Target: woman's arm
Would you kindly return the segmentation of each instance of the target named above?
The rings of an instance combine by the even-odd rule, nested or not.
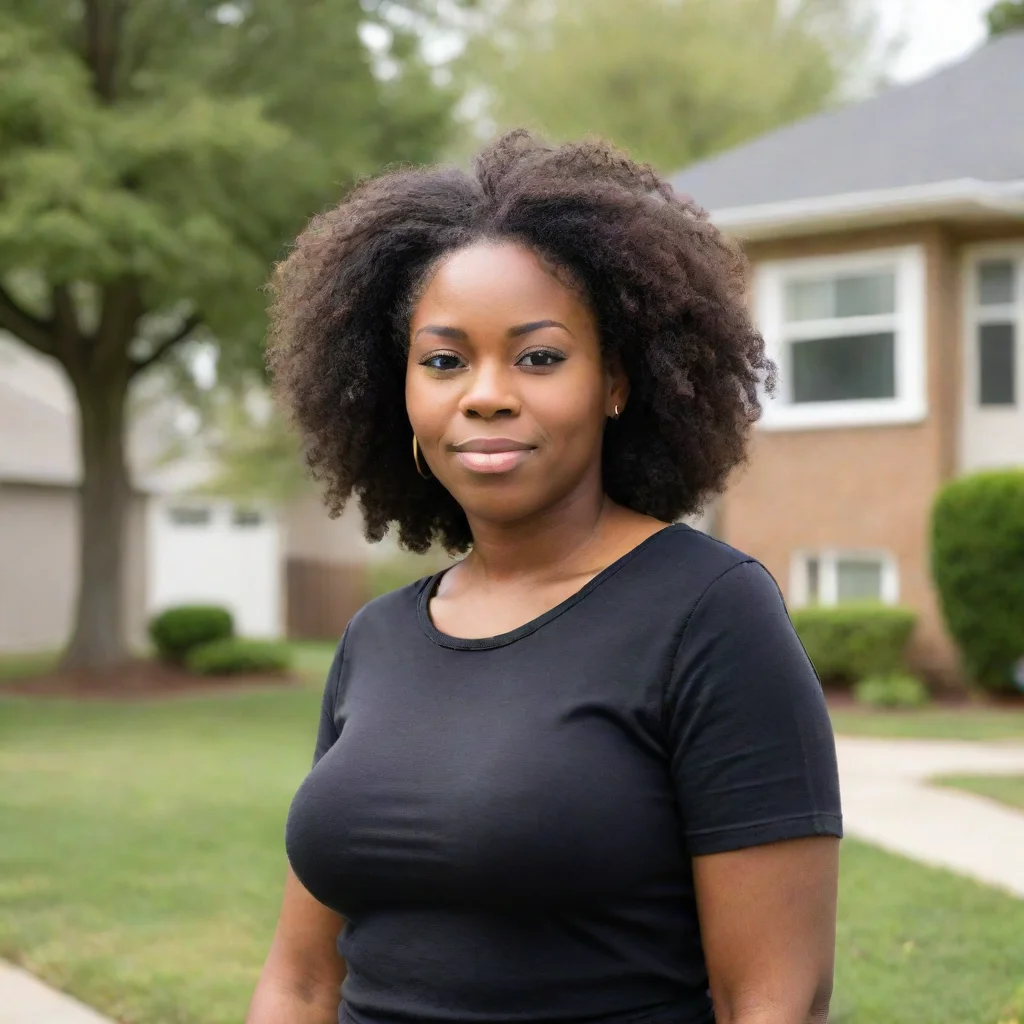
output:
[[[283,902],[276,931],[247,1015],[246,1024],[337,1024],[340,999],[339,989],[345,975],[345,964],[336,952],[336,941],[344,923],[342,918],[313,898],[289,868],[287,872]]]
[[[693,858],[694,875],[702,936],[717,1024],[823,1024],[827,1021],[834,966],[839,841],[828,837],[812,837]]]

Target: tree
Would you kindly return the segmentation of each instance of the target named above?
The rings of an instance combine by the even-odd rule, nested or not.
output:
[[[82,460],[80,590],[73,633],[63,661],[69,666],[106,667],[125,655],[121,591],[122,539],[130,486],[124,452],[126,400],[134,379],[194,338],[217,340],[222,369],[260,367],[263,307],[260,287],[272,262],[309,214],[336,198],[349,182],[387,162],[429,159],[448,136],[451,96],[438,88],[408,37],[412,17],[429,17],[428,3],[342,0],[0,0],[0,327],[62,365],[78,399]],[[382,77],[360,35],[372,22],[392,42]]]
[[[597,132],[667,172],[817,110],[840,93],[851,69],[863,70],[873,23],[854,3],[841,0],[807,0],[783,5],[777,0],[525,0],[494,0],[485,8],[460,66],[466,85],[488,130],[524,124],[563,140]]]
[[[210,468],[208,478],[196,488],[197,492],[247,502],[286,504],[303,495],[315,492],[315,483],[306,466],[300,439],[287,418],[274,402],[268,390],[257,380],[241,380],[229,387],[221,386],[194,397],[187,407],[199,416],[195,429],[188,435],[178,434],[163,451],[159,461],[169,465],[187,459]]]
[[[999,0],[987,13],[987,19],[990,39],[1010,31],[1024,29],[1024,0]]]

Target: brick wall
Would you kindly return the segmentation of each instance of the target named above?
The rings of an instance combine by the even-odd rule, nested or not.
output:
[[[938,486],[955,471],[959,384],[959,257],[957,241],[939,225],[750,245],[747,250],[752,262],[920,244],[926,252],[927,301],[926,332],[929,413],[921,424],[809,430],[757,430],[750,463],[736,474],[721,503],[719,532],[725,540],[761,560],[788,592],[793,553],[801,548],[880,549],[890,552],[898,562],[901,601],[915,608],[921,616],[913,653],[917,666],[938,681],[953,682],[958,674],[956,654],[943,629],[929,573],[928,528],[931,504]]]

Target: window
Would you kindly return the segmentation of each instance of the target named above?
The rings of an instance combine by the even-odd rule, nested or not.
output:
[[[761,264],[757,276],[757,317],[771,355],[780,369],[780,386],[776,398],[767,402],[764,423],[769,428],[808,428],[909,422],[921,419],[926,413],[923,257],[918,247],[857,255]]]
[[[984,407],[1014,407],[1017,403],[1017,349],[1021,318],[1018,295],[1024,288],[1020,282],[1020,264],[1010,258],[991,258],[977,261],[975,272],[974,326],[977,404]]]
[[[205,506],[172,506],[168,511],[168,517],[171,523],[176,526],[189,527],[199,527],[209,525],[212,517],[210,508]]]
[[[232,515],[232,522],[235,527],[246,528],[253,528],[261,526],[264,520],[262,513],[257,509],[238,507],[234,507]]]
[[[879,601],[892,604],[898,600],[898,581],[895,561],[885,553],[835,551],[799,552],[794,559],[792,572],[791,603],[796,607],[811,605],[835,605],[841,603],[861,601]]]

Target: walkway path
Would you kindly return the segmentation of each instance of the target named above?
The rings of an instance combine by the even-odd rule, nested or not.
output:
[[[951,741],[888,740],[840,737],[838,741],[845,829],[846,833],[920,862],[949,869],[1024,898],[1024,815],[979,796],[927,785],[928,778],[940,775],[1024,774],[1024,744]]]
[[[108,1019],[68,996],[50,988],[26,972],[0,960],[0,1024],[113,1024]]]
[[[903,741],[842,737],[838,741],[846,833],[927,864],[947,868],[1024,898],[1024,813],[1011,811],[981,797],[926,785],[929,777],[948,774],[1024,774],[1024,744],[986,744],[955,741]],[[113,1023],[77,1001],[42,984],[26,972],[0,961],[0,1024],[109,1024]]]

